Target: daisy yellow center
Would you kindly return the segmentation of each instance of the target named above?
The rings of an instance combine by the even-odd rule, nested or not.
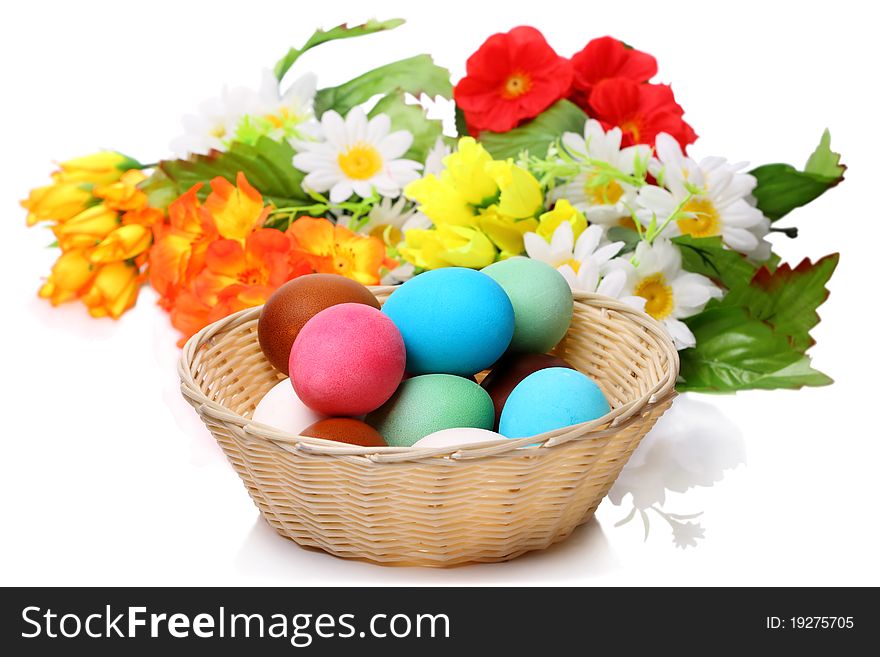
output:
[[[272,124],[276,128],[280,128],[284,127],[285,123],[294,118],[286,107],[281,107],[277,114],[267,114],[264,118]]]
[[[339,154],[337,159],[341,170],[348,178],[358,180],[366,180],[371,178],[381,170],[383,163],[381,155],[376,148],[368,144],[359,143],[353,146],[348,150]]]
[[[675,220],[682,233],[698,237],[708,237],[720,234],[721,221],[717,210],[709,199],[702,197],[689,200],[683,207],[683,211],[690,213],[690,216]]]
[[[618,219],[617,225],[628,229],[634,231],[638,231],[635,223],[631,216],[625,216]]]
[[[373,228],[369,232],[369,236],[378,238],[382,240],[387,244],[395,245],[402,241],[404,237],[402,231],[398,227],[391,224],[383,224]]]
[[[532,79],[525,73],[518,72],[509,76],[503,85],[502,96],[506,99],[514,99],[519,97],[528,92],[532,86]]]
[[[674,304],[672,288],[666,282],[662,273],[657,273],[642,279],[633,290],[635,295],[646,299],[645,310],[649,315],[658,320],[662,320],[673,312]]]
[[[581,263],[574,258],[570,258],[561,264],[566,264],[570,266],[575,273],[578,274]]]
[[[612,180],[604,184],[597,185],[593,184],[588,180],[585,189],[585,194],[589,200],[593,205],[614,205],[620,200],[624,193],[623,187],[616,181]]]
[[[210,136],[220,139],[225,137],[227,132],[225,126],[220,123],[212,128],[209,132]]]

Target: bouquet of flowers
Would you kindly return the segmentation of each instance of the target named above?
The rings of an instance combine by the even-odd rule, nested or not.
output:
[[[658,70],[655,58],[611,37],[596,38],[568,59],[556,53],[538,30],[525,26],[489,37],[467,61],[467,74],[453,86],[449,72],[424,54],[387,64],[334,87],[319,88],[312,72],[287,81],[301,54],[329,42],[394,29],[402,19],[315,31],[302,47],[289,49],[256,89],[231,88],[183,118],[185,133],[171,143],[177,156],[148,165],[113,151],[61,162],[49,185],[34,189],[23,202],[29,225],[47,222],[62,253],[38,293],[55,305],[79,299],[93,316],[117,318],[134,305],[143,284],[150,284],[184,340],[208,324],[238,310],[261,304],[282,283],[309,272],[333,272],[367,284],[396,284],[427,270],[450,266],[482,268],[498,260],[520,256],[539,259],[557,268],[573,288],[620,298],[660,321],[681,351],[680,390],[728,391],[825,385],[832,380],[812,368],[807,352],[838,254],[793,265],[781,262],[768,238],[775,234],[795,238],[797,229],[779,222],[841,181],[845,172],[826,132],[803,168],[771,163],[750,170],[716,155],[696,160],[689,153],[697,138],[670,86],[651,82]],[[444,134],[443,122],[428,115],[438,96],[453,101],[456,136]]]

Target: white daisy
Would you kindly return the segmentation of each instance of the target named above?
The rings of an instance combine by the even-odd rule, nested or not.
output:
[[[575,159],[586,163],[587,169],[565,184],[554,189],[550,195],[550,200],[567,199],[575,207],[585,213],[589,221],[606,227],[619,224],[628,225],[631,221],[629,207],[632,203],[636,191],[633,186],[610,175],[599,166],[590,165],[590,161],[605,162],[609,167],[629,176],[633,175],[639,162],[642,167],[646,167],[651,154],[650,146],[638,145],[620,149],[622,134],[620,128],[614,127],[606,133],[598,121],[591,119],[586,122],[583,136],[569,132],[563,134],[562,143],[566,151]]]
[[[186,157],[192,154],[207,154],[213,150],[224,151],[232,140],[242,118],[260,106],[259,96],[252,90],[244,87],[237,87],[230,89],[224,88],[219,97],[210,99],[199,105],[197,113],[183,116],[182,121],[185,133],[172,140],[170,147],[172,151],[182,157]]]
[[[622,294],[640,296],[646,300],[644,311],[664,325],[679,350],[695,346],[696,341],[692,331],[679,319],[689,317],[701,311],[710,299],[722,297],[722,291],[705,276],[684,271],[681,267],[681,255],[679,249],[665,238],[658,238],[651,244],[643,240],[637,245],[632,269],[620,269],[626,273],[626,282]]]
[[[441,172],[445,169],[445,165],[443,161],[445,157],[451,154],[451,147],[444,141],[442,137],[438,137],[434,145],[427,154],[423,174],[424,176],[431,175],[439,176]]]
[[[380,202],[374,205],[367,216],[367,221],[357,228],[358,233],[374,236],[384,240],[387,245],[396,245],[403,241],[405,231],[413,228],[420,229],[426,229],[431,227],[432,223],[425,215],[417,211],[414,205],[401,195],[395,200],[389,197],[383,197]],[[355,230],[352,220],[348,219],[348,228]]]
[[[726,245],[758,261],[766,260],[770,254],[770,245],[765,238],[769,231],[770,221],[748,201],[757,182],[753,175],[739,172],[746,163],[730,164],[722,157],[709,157],[697,162],[683,154],[679,142],[663,132],[656,138],[657,159],[653,160],[650,168],[651,172],[666,189],[648,186],[639,190],[637,203],[643,208],[638,214],[641,222],[649,223],[652,215],[656,215],[659,224],[678,206],[684,202],[682,209],[686,214],[669,224],[663,234],[673,236],[687,233],[696,237],[721,236]],[[689,194],[694,195],[685,202]]]
[[[404,262],[394,269],[390,271],[381,278],[381,285],[395,285],[403,283],[407,281],[413,277],[415,273],[415,267],[412,263]]]
[[[596,225],[588,226],[581,234],[575,243],[573,229],[569,222],[562,222],[554,231],[549,242],[535,232],[526,232],[523,238],[526,251],[530,258],[540,260],[558,269],[565,265],[574,272],[578,271],[581,262],[588,260],[596,263],[600,268],[620,251],[625,243],[619,242],[603,244],[603,228]]]
[[[293,158],[293,166],[307,173],[302,185],[316,192],[328,192],[332,203],[343,203],[354,194],[364,198],[371,196],[374,190],[382,196],[397,197],[405,185],[419,177],[420,163],[402,158],[412,143],[413,137],[409,131],[403,130],[390,133],[391,121],[387,114],[380,114],[369,120],[361,107],[352,108],[344,120],[337,112],[331,110],[324,113],[321,120],[321,140],[316,142],[301,142],[294,145],[301,150]]]
[[[258,107],[245,118],[245,122],[256,131],[278,141],[285,139],[301,139],[315,133],[307,123],[313,116],[312,107],[316,90],[317,79],[314,73],[308,73],[295,80],[282,95],[279,82],[271,70],[264,68],[263,77],[258,96]],[[239,129],[244,131],[244,125]]]

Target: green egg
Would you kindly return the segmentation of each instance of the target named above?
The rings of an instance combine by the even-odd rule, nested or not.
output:
[[[494,422],[494,408],[491,398],[485,390],[471,380],[449,374],[429,374],[411,378],[404,381],[389,401],[366,417],[366,422],[375,428],[385,439],[388,445],[400,447],[410,446],[427,435],[443,429],[467,427],[492,430]]]
[[[573,315],[573,298],[568,284],[561,274],[548,264],[531,258],[517,257],[494,263],[481,271],[494,279],[507,293],[513,306],[515,315],[514,332],[509,351],[535,353],[544,353],[556,346],[568,331]]]

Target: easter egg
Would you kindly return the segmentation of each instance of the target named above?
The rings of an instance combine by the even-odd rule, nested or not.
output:
[[[475,270],[451,267],[429,271],[409,280],[391,294],[383,306],[383,311],[399,328],[406,346],[407,371],[413,374],[443,373],[470,376],[490,366],[505,352],[513,335],[514,321],[513,307],[503,289],[489,277]]]
[[[316,422],[300,432],[300,435],[346,443],[361,446],[386,446],[386,443],[380,434],[372,427],[362,421],[351,418],[328,418]]]
[[[497,431],[502,410],[512,390],[526,377],[536,371],[552,367],[571,368],[569,364],[562,359],[552,355],[544,354],[516,353],[507,353],[492,369],[481,382],[481,386],[487,391],[492,399],[496,418],[495,427]]]
[[[504,289],[511,301],[515,315],[515,329],[510,345],[511,351],[542,353],[548,351],[558,344],[570,326],[573,314],[573,300],[570,287],[561,274],[548,264],[534,259],[518,257],[500,261],[485,268],[481,271],[497,282]]]
[[[299,434],[305,428],[325,418],[324,416],[311,409],[300,400],[288,380],[282,380],[269,390],[258,403],[252,417],[254,421],[262,423],[279,430],[293,434]]]
[[[414,443],[412,447],[424,447],[439,448],[501,440],[505,439],[505,437],[493,431],[477,428],[451,428],[440,430],[428,435]]]
[[[404,381],[391,399],[384,406],[366,416],[366,422],[375,428],[391,446],[410,446],[425,436],[443,429],[467,427],[491,430],[494,420],[492,403],[488,394],[479,385],[467,379],[447,374],[430,374],[413,377]]]
[[[334,416],[348,416],[365,414],[379,407],[389,399],[402,380],[406,358],[404,343],[400,333],[392,321],[380,311],[368,305],[357,303],[343,303],[326,308],[307,321],[297,336],[290,353],[289,368],[292,384],[298,395],[310,408],[324,414]]]
[[[310,274],[295,278],[279,287],[269,298],[261,310],[258,326],[258,341],[265,356],[274,367],[285,374],[289,374],[289,359],[291,348],[299,332],[308,320],[325,308],[342,303],[360,303],[379,309],[379,303],[375,297],[366,287],[355,281],[336,274]]]
[[[537,371],[524,378],[511,392],[502,411],[498,432],[509,438],[519,438],[532,436],[556,429],[597,419],[611,410],[603,393],[593,380],[576,370],[554,367]]]

